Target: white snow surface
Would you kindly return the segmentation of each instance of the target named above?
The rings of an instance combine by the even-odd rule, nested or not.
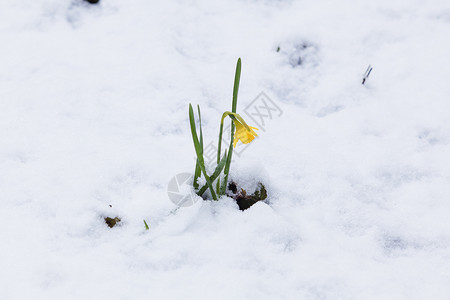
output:
[[[309,1],[244,0],[186,1],[102,0],[98,6],[76,0],[0,1],[0,299],[450,299],[450,4],[449,0]],[[267,122],[259,135],[231,165],[231,178],[250,188],[260,181],[266,185],[269,199],[241,212],[231,198],[223,197],[218,202],[198,200],[193,206],[178,209],[169,199],[166,186],[175,174],[194,171],[195,157],[188,119],[188,103],[201,105],[205,143],[216,142],[221,113],[230,110],[236,58],[242,57],[242,72],[238,106],[239,114],[263,91],[283,112]],[[102,219],[106,216],[122,218],[121,225],[110,229]],[[360,82],[369,63],[374,68],[365,85]],[[144,218],[151,228],[146,232]]]

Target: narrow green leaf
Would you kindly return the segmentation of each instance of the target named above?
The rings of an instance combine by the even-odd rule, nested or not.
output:
[[[232,112],[236,113],[237,109],[237,100],[239,87],[241,71],[241,59],[239,58],[237,62],[234,85],[233,92],[233,93]]]
[[[216,192],[219,196],[219,198],[221,194],[220,191],[220,175],[218,179],[217,178],[216,187]]]
[[[148,230],[149,230],[149,227],[146,221],[145,222],[145,218],[143,221],[145,225],[145,229]]]
[[[201,149],[198,137],[196,130],[196,128],[194,116],[192,106],[193,105],[189,104],[189,114],[190,126],[193,139],[194,145],[196,152],[202,154],[202,149]],[[198,158],[199,160],[199,157]]]
[[[193,184],[194,189],[198,189],[199,188],[198,179],[201,175],[201,170],[198,159],[197,158],[196,164],[196,168],[195,168]],[[202,149],[202,154],[203,152],[203,139],[202,128],[201,117],[200,106],[198,105],[199,124],[200,132],[200,145]]]
[[[202,127],[201,114],[200,107],[198,104],[198,111],[199,119],[199,123],[200,139],[200,143],[202,150],[202,154],[203,152],[203,140]]]
[[[224,170],[224,180],[220,188],[220,195],[226,194],[225,193],[227,185],[230,167],[232,158],[233,148],[233,143],[235,130],[235,126],[234,122],[231,122],[231,137],[226,164]],[[240,79],[241,71],[241,59],[239,58],[237,62],[235,76],[233,92],[232,107],[232,113],[236,113],[237,107],[237,100],[239,88]]]
[[[199,178],[201,174],[201,170],[200,168],[198,158],[196,161],[196,165],[194,174],[193,185],[194,189],[198,189],[199,185],[198,182],[198,178]]]
[[[189,104],[189,117],[192,136],[197,157],[197,160],[199,164],[199,166],[204,176],[207,183],[209,189],[210,189],[212,197],[214,200],[218,200],[209,177],[206,172],[206,170],[204,164],[203,154],[203,150],[200,144],[196,130],[193,109],[191,104]]]
[[[225,154],[217,166],[214,172],[211,176],[210,179],[212,183],[213,181],[219,177],[225,165],[227,156],[227,155],[226,151]],[[200,196],[202,196],[204,192],[205,192],[207,188],[207,184],[205,184],[199,191],[197,194]]]

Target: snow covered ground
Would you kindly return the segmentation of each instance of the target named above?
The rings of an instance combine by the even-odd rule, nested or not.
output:
[[[189,1],[102,0],[98,6],[72,0],[0,1],[0,299],[450,299],[450,4],[448,0],[310,1],[243,0]],[[262,91],[283,111],[266,122],[258,137],[235,161],[231,168],[232,178],[249,186],[261,181],[268,187],[269,199],[242,212],[228,197],[216,202],[199,201],[190,207],[177,209],[167,196],[167,184],[175,174],[194,171],[195,157],[188,124],[188,103],[201,104],[205,141],[216,141],[221,113],[230,108],[236,58],[243,58],[238,110],[241,114]],[[109,229],[102,219],[106,216],[121,216],[122,226]],[[361,85],[362,75],[370,63],[374,69],[365,85]],[[143,219],[151,226],[146,232]]]

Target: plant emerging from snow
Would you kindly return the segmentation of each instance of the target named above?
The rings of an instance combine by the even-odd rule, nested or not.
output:
[[[216,200],[222,195],[224,195],[227,187],[228,178],[232,157],[233,149],[239,140],[245,144],[250,143],[257,135],[254,130],[258,130],[257,128],[249,126],[240,115],[236,113],[237,107],[237,98],[239,86],[241,69],[241,61],[239,57],[237,64],[234,83],[232,105],[232,112],[228,111],[224,112],[221,119],[218,143],[217,158],[217,165],[213,173],[209,176],[207,173],[203,156],[203,136],[202,132],[200,107],[198,105],[199,131],[199,136],[197,132],[192,104],[189,104],[189,118],[191,131],[197,158],[194,176],[193,185],[198,195],[201,196],[209,189],[212,199]],[[222,157],[221,151],[224,120],[227,116],[232,120],[231,125],[231,134],[230,145]],[[202,174],[206,184],[199,188],[199,180]],[[216,189],[213,184],[216,180]]]

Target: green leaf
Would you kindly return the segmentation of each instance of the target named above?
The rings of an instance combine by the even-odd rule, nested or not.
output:
[[[239,58],[237,62],[234,85],[233,92],[232,111],[234,113],[236,113],[237,107],[237,100],[239,88],[241,71],[241,59]]]
[[[143,221],[145,225],[145,229],[148,230],[149,230],[149,227],[146,221],[144,219]]]
[[[213,181],[219,177],[225,165],[227,156],[227,155],[226,151],[225,154],[217,166],[214,172],[211,176],[210,179],[212,183]],[[207,184],[206,184],[198,191],[197,195],[202,196],[204,192],[205,192],[207,188]]]
[[[235,125],[233,121],[231,124],[231,136],[227,159],[226,164],[224,170],[224,180],[221,185],[219,194],[221,195],[225,194],[228,178],[231,163],[233,150],[233,145],[235,129]],[[236,113],[237,107],[237,100],[239,88],[240,79],[241,71],[241,59],[239,58],[237,62],[235,76],[233,91],[232,108],[232,113]]]
[[[201,170],[198,159],[196,161],[196,168],[195,168],[193,184],[194,189],[198,189],[199,188],[198,179],[201,175]],[[203,152],[203,139],[202,128],[201,117],[200,106],[198,105],[199,122],[200,134],[200,145],[202,149],[202,154]]]
[[[202,148],[201,148],[196,130],[196,128],[194,116],[192,106],[193,105],[189,104],[189,114],[190,126],[194,144],[194,146],[199,160],[199,155],[197,154],[203,154],[202,152]]]
[[[203,150],[200,144],[196,130],[193,109],[191,104],[189,104],[189,118],[192,136],[197,157],[197,159],[198,163],[207,183],[209,189],[210,189],[213,200],[217,200],[217,197],[209,177],[206,172],[206,170],[204,164],[203,154]]]
[[[200,107],[198,104],[198,111],[199,119],[199,123],[200,139],[200,143],[202,150],[202,154],[203,152],[203,140],[202,127],[201,114]]]

